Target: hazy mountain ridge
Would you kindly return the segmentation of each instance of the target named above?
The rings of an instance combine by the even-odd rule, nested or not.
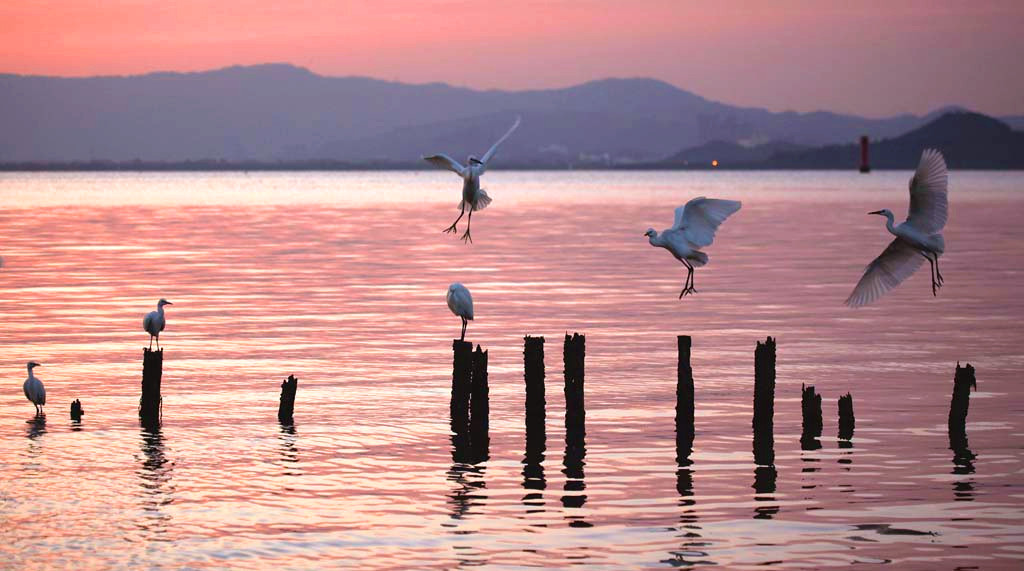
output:
[[[201,159],[237,161],[288,161],[323,160],[408,164],[424,153],[445,152],[461,160],[469,153],[482,153],[518,114],[524,118],[522,129],[501,149],[502,162],[545,166],[630,163],[659,160],[681,149],[715,140],[750,143],[782,140],[801,145],[817,145],[854,140],[863,133],[876,138],[896,135],[923,124],[927,118],[904,115],[878,120],[825,112],[797,113],[738,107],[715,102],[654,79],[602,79],[562,89],[518,91],[476,90],[437,83],[414,85],[362,77],[325,77],[288,64],[265,64],[191,73],[160,72],[143,75],[78,78],[0,75],[0,162],[92,161],[183,161]]]

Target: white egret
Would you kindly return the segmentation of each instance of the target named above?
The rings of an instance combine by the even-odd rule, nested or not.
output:
[[[741,208],[741,203],[737,201],[700,197],[690,200],[686,205],[676,208],[674,225],[660,234],[650,227],[645,233],[651,245],[664,248],[688,268],[687,280],[678,298],[697,292],[694,282],[694,268],[705,265],[708,261],[708,255],[698,249],[712,244],[715,232],[721,223]]]
[[[466,232],[462,237],[463,241],[472,242],[470,231],[472,212],[488,207],[492,200],[484,189],[480,188],[480,176],[483,175],[489,162],[494,156],[499,145],[503,142],[520,126],[521,118],[517,118],[512,127],[479,159],[473,155],[468,156],[468,164],[464,166],[445,154],[439,154],[421,157],[425,160],[436,166],[450,170],[459,175],[464,181],[462,196],[462,200],[459,205],[460,209],[460,215],[451,226],[444,230],[444,233],[457,232],[457,224],[469,207],[469,215]]]
[[[933,149],[927,149],[922,154],[918,167],[909,184],[910,204],[906,221],[894,227],[894,214],[888,208],[868,213],[887,217],[886,228],[895,238],[880,255],[867,266],[863,275],[846,301],[847,306],[858,307],[871,303],[912,275],[926,259],[930,262],[933,297],[944,281],[939,271],[938,258],[944,251],[944,239],[941,233],[948,219],[948,199],[947,195],[948,177],[947,166],[940,152]]]
[[[35,362],[27,362],[28,377],[23,386],[24,393],[27,399],[35,405],[37,416],[42,414],[42,407],[46,401],[46,393],[42,382],[34,376],[33,369],[40,365]]]
[[[157,310],[150,312],[144,317],[143,324],[144,330],[149,333],[151,337],[150,342],[150,351],[152,348],[153,338],[156,337],[157,346],[157,350],[160,350],[159,341],[159,334],[164,330],[166,323],[164,312],[164,305],[174,305],[165,299],[160,299],[157,305]]]
[[[460,283],[453,283],[448,287],[447,298],[447,304],[452,313],[458,316],[462,319],[462,327],[460,341],[464,341],[468,320],[474,320],[473,305],[472,298],[469,289]]]

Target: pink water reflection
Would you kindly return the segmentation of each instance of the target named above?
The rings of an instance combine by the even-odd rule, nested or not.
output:
[[[904,207],[905,174],[785,173],[495,173],[488,189],[496,203],[475,218],[473,247],[441,233],[453,214],[458,192],[448,178],[428,173],[9,175],[0,180],[0,317],[1,372],[9,390],[0,391],[0,518],[9,539],[0,550],[17,566],[51,566],[84,544],[97,553],[84,566],[309,567],[357,557],[365,567],[448,568],[460,561],[505,565],[661,566],[670,561],[710,561],[736,569],[776,560],[795,568],[890,560],[906,565],[957,556],[998,568],[1019,557],[1022,471],[1019,387],[1024,302],[1018,294],[1022,252],[1020,174],[953,173],[944,289],[932,299],[926,274],[917,275],[874,306],[854,311],[842,305],[864,265],[888,243],[884,229],[867,210]],[[477,316],[467,336],[490,350],[491,460],[478,467],[453,466],[447,431],[452,339],[460,328],[443,301],[452,280],[472,288]],[[676,300],[686,269],[641,236],[647,226],[667,227],[674,207],[697,194],[743,199],[744,209],[725,224],[697,276],[699,296]],[[566,507],[560,347],[564,331],[587,333],[586,502]],[[753,343],[767,334],[779,337],[774,491],[756,490],[749,435]],[[548,419],[544,490],[523,488],[522,335],[546,335]],[[159,435],[141,435],[136,418],[142,345],[141,318],[161,296],[169,299],[164,378],[164,427]],[[690,472],[676,475],[673,422],[676,334],[692,334],[697,391],[696,448]],[[980,391],[972,396],[968,433],[977,457],[973,473],[956,473],[944,428],[955,361],[977,365]],[[799,384],[814,383],[825,396],[826,438],[820,451],[799,450]],[[37,360],[49,394],[45,426],[26,423],[33,409],[19,391],[27,359]],[[856,398],[857,430],[853,449],[839,449],[834,441],[836,397],[851,390]],[[290,373],[300,378],[294,432],[282,431],[275,419],[279,381]],[[87,412],[80,428],[66,420],[67,406],[79,397]]]

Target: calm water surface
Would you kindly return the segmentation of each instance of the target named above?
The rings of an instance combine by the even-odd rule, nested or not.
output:
[[[1016,569],[1024,558],[1024,424],[1022,394],[1024,319],[1024,173],[953,173],[941,295],[933,299],[925,270],[869,308],[850,310],[842,304],[866,263],[889,243],[882,219],[864,214],[885,206],[904,213],[908,173],[488,173],[493,206],[475,216],[472,247],[440,233],[457,215],[459,181],[447,173],[0,174],[0,508],[0,567],[308,569],[330,567],[441,569],[473,564],[505,568],[585,566],[600,569],[717,565],[727,569],[840,567],[855,563],[905,569]],[[467,337],[490,351],[490,459],[473,465],[454,462],[448,419],[453,339],[460,326],[443,301],[452,280],[472,288],[477,314]],[[744,200],[744,209],[724,225],[697,280],[698,296],[677,300],[686,270],[666,252],[647,245],[644,230],[670,226],[674,207],[699,194]],[[779,338],[774,470],[754,465],[750,432],[754,343],[768,334]],[[163,429],[146,433],[137,421],[144,316],[161,296],[172,301],[164,336]],[[560,339],[568,330],[587,334],[585,456],[566,458]],[[547,439],[543,457],[525,461],[522,337],[527,334],[547,337]],[[675,337],[693,335],[697,441],[690,466],[676,466],[674,442]],[[954,459],[945,429],[956,361],[976,365],[979,390],[971,396],[968,436],[974,460]],[[800,384],[814,384],[824,396],[825,432],[819,450],[800,450]],[[47,416],[38,422],[20,389],[30,359],[48,390]],[[280,380],[291,373],[300,378],[294,427],[282,427],[275,419]],[[858,423],[851,447],[836,440],[836,398],[849,390],[854,396]],[[80,398],[87,414],[79,425],[68,420],[69,403]]]

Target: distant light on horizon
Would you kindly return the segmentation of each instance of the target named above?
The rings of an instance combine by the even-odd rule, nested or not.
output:
[[[718,167],[719,165],[719,163],[717,159],[711,161],[712,168],[713,167]]]

